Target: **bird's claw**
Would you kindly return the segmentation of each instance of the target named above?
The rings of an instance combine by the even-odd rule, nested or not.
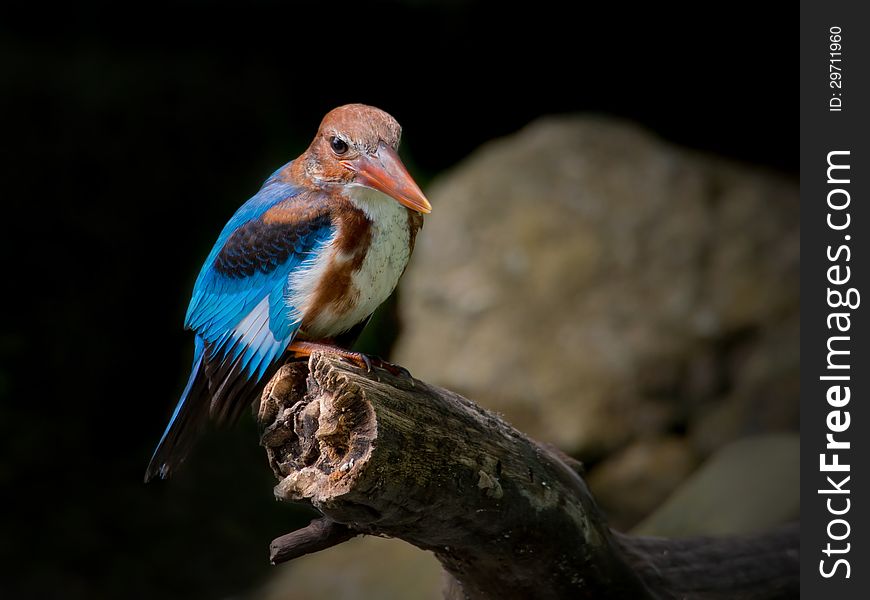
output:
[[[387,361],[380,358],[375,357],[375,366],[384,370],[396,377],[411,378],[413,377],[407,369],[399,365]]]
[[[356,367],[364,370],[369,374],[372,370],[373,365],[371,358],[362,353],[352,352],[335,352],[339,357],[348,363]]]
[[[403,367],[387,361],[377,356],[371,356],[361,353],[356,353],[344,357],[351,363],[362,369],[365,369],[367,373],[371,373],[374,367],[386,371],[395,377],[412,378],[412,376],[408,370]]]

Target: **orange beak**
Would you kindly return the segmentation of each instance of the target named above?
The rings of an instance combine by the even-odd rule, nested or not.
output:
[[[380,143],[377,152],[373,155],[363,155],[353,160],[339,162],[343,167],[357,174],[355,181],[360,184],[388,195],[410,209],[427,215],[432,209],[431,205],[418,186],[412,178],[394,150],[384,143]]]

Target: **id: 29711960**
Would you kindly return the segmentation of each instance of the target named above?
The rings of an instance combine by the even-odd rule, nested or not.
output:
[[[829,111],[834,112],[838,112],[842,111],[843,103],[843,85],[842,28],[838,26],[833,26],[829,28],[829,47],[830,51],[829,66],[829,86],[832,92],[829,102]]]

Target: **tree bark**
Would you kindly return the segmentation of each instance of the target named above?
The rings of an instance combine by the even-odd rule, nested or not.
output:
[[[279,500],[308,502],[324,515],[322,521],[273,541],[272,556],[274,563],[337,544],[359,533],[395,537],[434,553],[452,579],[449,596],[464,598],[797,598],[797,529],[751,539],[662,540],[627,536],[611,532],[581,476],[582,466],[552,448],[536,443],[496,416],[455,393],[406,377],[397,377],[378,369],[369,374],[333,356],[315,353],[308,362],[284,365],[265,388],[259,411],[263,444],[279,482],[274,491]]]

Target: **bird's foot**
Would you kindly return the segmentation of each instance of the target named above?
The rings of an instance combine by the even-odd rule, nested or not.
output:
[[[387,361],[377,356],[370,356],[360,353],[360,355],[368,365],[367,370],[370,371],[372,366],[384,370],[397,377],[412,378],[412,376],[407,369],[399,365]]]
[[[336,355],[357,367],[371,372],[373,367],[384,370],[397,377],[412,378],[410,372],[405,368],[387,361],[377,356],[371,356],[358,352],[347,350],[333,345],[313,342],[300,342],[294,341],[288,347],[287,351],[290,358],[304,358],[310,356],[313,352],[318,351]]]
[[[384,370],[396,377],[412,378],[410,372],[403,367],[387,361],[377,356],[370,356],[363,353],[348,351],[340,351],[335,353],[354,365],[371,373],[373,367]]]

